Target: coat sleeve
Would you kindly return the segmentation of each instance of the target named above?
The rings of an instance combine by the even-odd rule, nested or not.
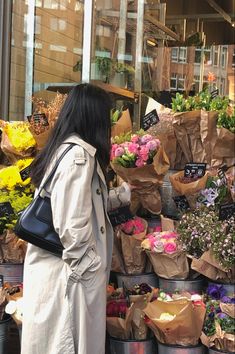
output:
[[[75,281],[79,280],[84,272],[90,267],[96,267],[98,263],[98,259],[95,250],[95,240],[92,229],[92,191],[91,187],[95,160],[87,153],[86,158],[75,160],[74,163],[67,167],[62,169],[56,174],[51,187],[51,200],[54,228],[59,235],[64,248],[62,259],[70,266]]]
[[[124,206],[130,203],[131,195],[131,191],[129,186],[128,183],[124,182],[118,187],[110,189],[108,199],[108,207],[107,205],[108,211],[110,211],[120,207]]]

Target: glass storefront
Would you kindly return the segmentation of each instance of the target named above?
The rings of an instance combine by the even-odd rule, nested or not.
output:
[[[9,116],[3,118],[11,120],[21,120],[31,113],[32,106],[31,97],[33,95],[48,101],[54,96],[56,91],[65,92],[69,86],[88,79],[105,87],[118,95],[119,99],[135,101],[136,94],[145,93],[150,96],[157,97],[165,104],[170,106],[170,99],[162,99],[162,97],[170,96],[176,92],[196,93],[207,85],[211,85],[219,90],[219,95],[227,95],[234,104],[234,70],[235,46],[230,44],[183,46],[178,46],[177,36],[173,30],[166,31],[158,24],[165,23],[166,13],[166,4],[159,1],[147,2],[140,0],[129,1],[119,0],[12,0],[12,6],[10,89]],[[91,16],[86,17],[90,6],[92,6]]]

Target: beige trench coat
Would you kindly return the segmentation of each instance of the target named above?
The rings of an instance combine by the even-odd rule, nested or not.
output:
[[[26,256],[24,270],[24,305],[21,354],[105,354],[106,293],[106,284],[111,264],[113,235],[112,228],[107,215],[107,191],[104,177],[99,164],[95,164],[95,148],[74,135],[64,142],[77,144],[71,149],[60,163],[50,184],[45,190],[51,197],[54,227],[60,236],[64,248],[62,260],[43,250],[29,244]],[[68,145],[63,144],[57,153],[57,158]]]

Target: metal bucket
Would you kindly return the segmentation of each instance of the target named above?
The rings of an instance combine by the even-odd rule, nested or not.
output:
[[[119,273],[116,273],[118,287],[122,287],[123,281],[127,288],[130,288],[137,284],[146,283],[151,286],[154,287],[158,287],[158,278],[156,274],[152,272],[150,273],[144,273],[136,275],[132,275]]]
[[[175,170],[169,170],[167,174],[164,176],[163,183],[160,188],[161,199],[162,205],[162,209],[161,213],[165,216],[176,218],[178,218],[179,212],[173,199],[175,195],[172,185],[170,181],[169,176],[179,171]]]
[[[219,282],[214,282],[210,281],[209,280],[208,285],[220,285],[218,286],[222,285],[225,290],[226,288],[226,296],[234,296],[235,292],[235,284],[227,284]]]
[[[159,288],[166,292],[171,293],[173,293],[178,290],[181,291],[187,291],[191,292],[202,293],[205,287],[205,282],[204,278],[200,277],[199,277],[195,279],[184,280],[176,279],[168,279],[160,278],[159,276]]]
[[[11,317],[10,315],[6,315],[4,320],[1,320],[0,323],[0,354],[6,354],[7,352],[7,346],[9,334],[9,327],[11,319]]]
[[[132,340],[124,340],[110,337],[110,354],[139,354],[137,353],[146,354],[157,354],[157,345],[154,338],[145,340],[138,340],[140,341]]]
[[[205,354],[206,352],[206,347],[200,344],[201,345],[191,346],[185,346],[169,345],[163,344],[158,342],[158,354]]]
[[[220,350],[213,348],[209,348],[208,353],[209,354],[227,354],[231,353],[231,354],[235,352],[229,352]]]
[[[3,275],[4,282],[8,282],[13,285],[16,284],[22,283],[23,281],[23,264],[4,263],[0,264],[0,274]]]

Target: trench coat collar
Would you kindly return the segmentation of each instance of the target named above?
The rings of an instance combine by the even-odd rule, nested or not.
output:
[[[96,152],[96,148],[86,142],[79,137],[78,135],[74,134],[70,136],[62,143],[73,143],[81,146],[85,150],[93,157],[95,156]]]

